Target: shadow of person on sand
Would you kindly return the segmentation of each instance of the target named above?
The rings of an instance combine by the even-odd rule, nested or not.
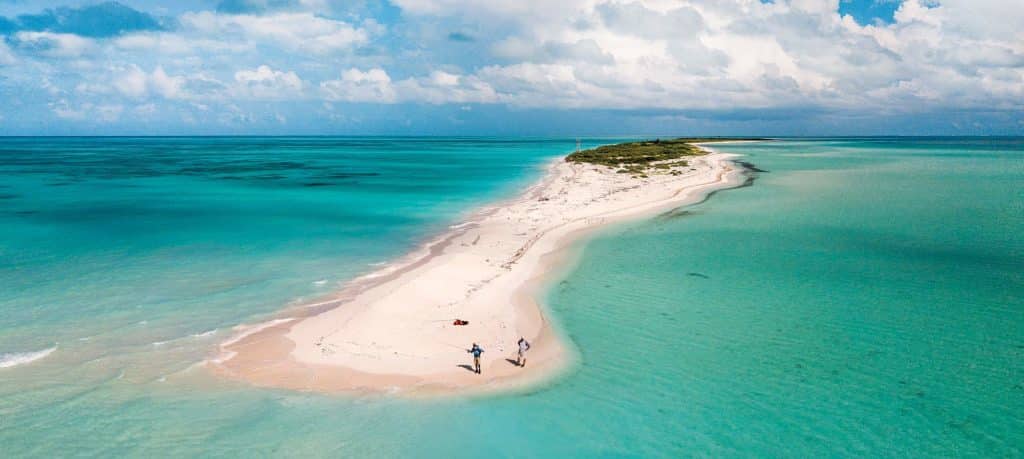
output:
[[[520,366],[518,361],[514,359],[508,358],[504,359],[509,363],[515,366]]]
[[[466,369],[468,371],[476,373],[475,372],[475,368],[474,370],[473,366],[466,364],[461,364],[456,366]]]

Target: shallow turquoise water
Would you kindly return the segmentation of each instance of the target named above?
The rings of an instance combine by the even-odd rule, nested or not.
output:
[[[557,383],[526,393],[479,399],[419,401],[334,397],[259,389],[209,379],[192,365],[208,356],[231,326],[264,317],[287,303],[317,296],[437,232],[471,208],[511,194],[537,177],[541,163],[572,148],[574,141],[491,139],[3,139],[0,143],[0,354],[57,348],[38,361],[0,369],[0,440],[6,455],[337,456],[369,457],[546,456],[1021,456],[1024,446],[1024,139],[819,139],[725,146],[764,170],[749,187],[722,192],[689,210],[611,229],[583,245],[575,267],[553,283],[547,302],[583,358]]]

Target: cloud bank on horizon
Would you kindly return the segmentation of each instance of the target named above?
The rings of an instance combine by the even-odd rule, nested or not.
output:
[[[60,7],[27,0],[0,1],[0,134],[280,134],[284,133],[359,134],[618,134],[657,132],[715,134],[1024,134],[1024,9],[1001,0],[566,0],[554,1],[404,0],[244,0],[159,2],[143,0],[101,3],[70,0]]]

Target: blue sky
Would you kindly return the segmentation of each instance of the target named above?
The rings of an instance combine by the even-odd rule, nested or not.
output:
[[[894,15],[901,2],[897,0],[840,0],[838,11],[840,15],[848,15],[852,17],[860,24],[889,24],[895,21]]]
[[[149,0],[39,2],[26,0],[0,0],[0,135],[233,134],[590,135],[658,134],[663,135],[1019,135],[1024,134],[1024,10],[998,0],[559,0],[480,1],[468,0],[182,0],[169,3]]]

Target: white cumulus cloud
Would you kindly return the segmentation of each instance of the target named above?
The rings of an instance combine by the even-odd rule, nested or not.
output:
[[[68,120],[110,123],[118,121],[124,109],[123,106],[116,104],[96,104],[89,102],[82,103],[77,106],[65,99],[61,99],[49,104],[50,109],[59,118]]]
[[[123,95],[134,98],[139,98],[151,95],[157,95],[169,99],[186,98],[187,94],[182,90],[187,78],[180,76],[171,76],[166,73],[162,66],[157,66],[150,74],[133,64],[123,69],[113,82],[114,87]]]
[[[305,12],[283,13],[262,16],[250,15],[228,15],[209,12],[186,13],[181,19],[182,24],[186,29],[207,36],[225,38],[238,37],[278,46],[297,51],[322,54],[346,50],[368,41],[369,36],[367,31],[342,21],[326,18]]]
[[[8,65],[12,65],[16,63],[16,59],[13,53],[7,45],[2,41],[0,41],[0,66]]]
[[[75,34],[31,31],[21,31],[13,35],[13,42],[16,47],[24,51],[44,56],[60,58],[70,58],[79,57],[95,49],[96,45],[92,40]]]
[[[406,12],[427,17],[453,18],[463,23],[507,31],[495,40],[491,51],[498,60],[459,77],[478,90],[467,90],[466,84],[444,85],[423,76],[398,83],[400,97],[435,103],[475,100],[530,106],[605,108],[719,109],[821,106],[835,109],[913,111],[946,107],[1018,109],[1024,108],[1024,8],[1007,8],[999,0],[904,0],[900,5],[891,24],[861,25],[838,13],[838,0],[779,0],[767,3],[756,0],[662,0],[628,1],[589,0],[490,2],[470,0],[395,0]]]
[[[304,83],[295,72],[275,70],[266,65],[262,65],[252,70],[242,70],[235,73],[234,78],[241,94],[260,99],[274,99],[293,98],[301,94],[304,87]]]
[[[324,81],[320,86],[327,100],[335,101],[364,102],[392,103],[396,101],[397,96],[390,77],[383,69],[375,68],[365,71],[355,68],[351,68],[342,72],[340,79]]]
[[[157,105],[185,109],[199,122],[221,118],[233,122],[276,120],[276,114],[295,116],[287,107],[245,103],[255,101],[458,104],[501,104],[526,108],[629,109],[676,113],[810,108],[829,113],[842,112],[893,114],[1000,110],[1012,114],[1024,111],[1024,8],[1009,8],[1005,0],[901,0],[891,21],[863,24],[839,13],[840,0],[531,0],[507,1],[461,0],[392,0],[401,10],[401,20],[379,22],[361,2],[265,2],[264,7],[228,14],[212,11],[188,12],[173,18],[173,27],[99,38],[47,31],[14,31],[0,38],[0,80],[15,91],[34,92],[48,102],[36,110],[54,118],[122,120],[141,112],[113,108]]]

